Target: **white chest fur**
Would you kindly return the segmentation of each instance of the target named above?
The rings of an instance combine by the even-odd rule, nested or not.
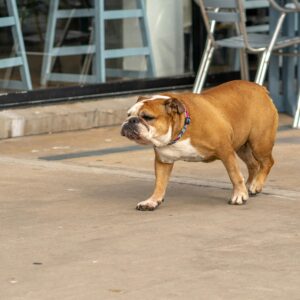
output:
[[[187,140],[179,141],[172,145],[170,145],[162,147],[157,147],[156,150],[158,154],[161,161],[167,163],[172,163],[178,160],[181,160],[193,162],[198,162],[203,160],[204,158],[197,150],[196,148],[191,145],[190,139],[185,139]]]

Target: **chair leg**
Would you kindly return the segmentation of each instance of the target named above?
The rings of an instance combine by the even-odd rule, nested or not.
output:
[[[247,51],[246,53],[245,49],[240,49],[240,57],[241,67],[240,65],[241,71],[241,78],[244,80],[248,80],[249,82],[249,73],[248,58]]]
[[[207,40],[206,46],[203,54],[199,68],[197,74],[193,89],[193,93],[199,93],[202,91],[204,84],[208,71],[209,66],[211,62],[213,54],[215,48],[213,46],[211,41],[209,40]]]
[[[257,73],[256,72],[255,83],[256,83],[260,85],[264,85],[263,84],[266,74],[267,68],[269,61],[270,56],[267,54],[268,50],[264,51],[261,57],[260,62]]]
[[[293,128],[297,128],[300,129],[300,90],[299,88],[298,96],[297,107],[294,118],[293,127]]]
[[[282,13],[279,18],[277,24],[270,42],[269,45],[263,53],[261,59],[256,76],[255,81],[258,84],[262,85],[264,81],[266,74],[268,64],[270,59],[271,53],[273,50],[276,41],[282,27],[282,25],[286,15],[286,13]]]

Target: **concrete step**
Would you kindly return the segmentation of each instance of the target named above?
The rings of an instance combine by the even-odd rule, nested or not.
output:
[[[34,135],[87,129],[117,125],[121,125],[127,114],[128,109],[136,100],[136,96],[128,96],[130,97],[113,98],[102,100],[98,100],[73,103],[34,107],[27,108],[6,110],[0,111],[0,139]]]

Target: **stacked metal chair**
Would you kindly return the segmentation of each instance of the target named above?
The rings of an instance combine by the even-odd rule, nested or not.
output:
[[[299,49],[299,45],[297,54],[294,48],[290,48],[286,55],[291,56],[295,55],[298,56],[297,61],[298,59],[297,66],[297,74],[298,78],[297,82],[289,82],[286,80],[282,83],[287,86],[285,88],[290,95],[294,93],[295,89],[294,88],[297,84],[298,92],[297,101],[295,109],[294,119],[292,127],[295,128],[300,129],[300,66]],[[275,8],[280,12],[293,12],[300,13],[300,4],[297,0],[293,0],[284,7],[282,7],[272,0],[269,0],[274,8]],[[296,32],[298,36],[300,33],[299,13],[298,15],[298,27],[297,29],[295,19],[291,19],[291,21],[288,25],[288,31],[290,31],[292,35]],[[273,67],[270,73],[272,77],[275,75],[277,66],[273,71]],[[280,87],[270,87],[271,89],[275,88],[280,89]],[[283,74],[284,79],[287,74]],[[272,63],[271,66],[272,68]]]
[[[5,58],[0,59],[0,68],[8,68],[18,67],[20,70],[21,80],[9,80],[9,78],[0,81],[0,87],[7,89],[11,88],[25,90],[23,89],[32,90],[32,84],[28,65],[24,43],[19,18],[16,2],[16,0],[7,0],[6,2],[9,16],[0,18],[0,28],[11,28],[13,37],[14,45],[14,49],[16,53],[16,56],[12,56]]]
[[[48,22],[45,43],[43,62],[41,76],[41,84],[46,85],[48,81],[78,82],[89,83],[98,83],[106,81],[107,76],[114,77],[150,77],[154,76],[154,64],[148,27],[144,0],[136,0],[137,5],[137,9],[105,10],[105,0],[95,0],[92,8],[85,8],[63,9],[59,9],[60,0],[51,0],[50,4]],[[107,20],[121,20],[123,19],[138,19],[141,31],[143,46],[134,48],[105,49],[105,41],[106,37],[105,26]],[[73,18],[84,18],[88,17],[93,18],[93,27],[89,44],[76,46],[67,46],[55,45],[55,34],[58,20],[64,19],[69,21]],[[57,57],[66,56],[73,56],[76,55],[84,55],[89,56],[89,61],[93,60],[92,74],[77,74],[57,73],[53,72],[54,62]],[[107,69],[105,60],[117,58],[131,57],[133,56],[143,56],[146,58],[147,70],[144,72],[140,71],[117,69]],[[90,68],[85,66],[86,70]]]
[[[286,37],[279,34],[286,16],[290,12],[295,12],[295,7],[282,7],[277,5],[275,1],[271,0],[263,0],[259,1],[247,0],[198,0],[208,35],[206,45],[196,78],[193,90],[196,93],[200,93],[203,87],[213,55],[214,51],[217,47],[222,47],[240,49],[241,53],[241,74],[242,78],[247,80],[249,76],[248,66],[246,54],[249,53],[258,54],[262,54],[255,80],[256,83],[263,84],[265,78],[268,65],[272,51],[282,49],[293,45],[300,44],[300,37]],[[268,4],[268,2],[281,13],[280,14],[274,31],[272,35],[257,33],[247,33],[246,20],[245,8],[249,8],[261,4]],[[217,40],[214,35],[217,22],[226,23],[231,23],[235,25],[237,34],[232,37]]]

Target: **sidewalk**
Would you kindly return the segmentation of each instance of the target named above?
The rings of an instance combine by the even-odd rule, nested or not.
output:
[[[272,170],[264,193],[250,199],[245,206],[227,206],[231,187],[224,167],[218,162],[208,164],[180,162],[176,165],[164,204],[155,212],[141,212],[134,209],[137,202],[146,199],[153,189],[153,149],[139,147],[119,135],[120,127],[112,127],[74,132],[18,138],[0,141],[0,162],[1,166],[0,187],[0,255],[1,259],[0,280],[0,299],[90,299],[223,299],[299,299],[300,261],[299,219],[300,200],[300,130],[290,130],[291,119],[282,115],[275,150],[276,165]]]

